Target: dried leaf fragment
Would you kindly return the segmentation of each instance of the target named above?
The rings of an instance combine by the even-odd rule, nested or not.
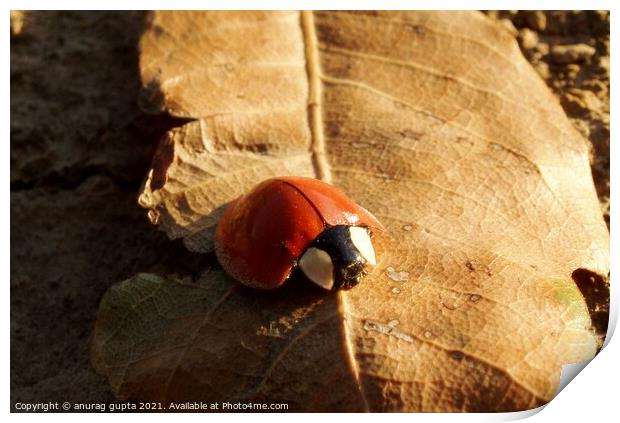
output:
[[[327,178],[380,218],[390,235],[379,240],[378,268],[357,289],[331,296],[313,294],[301,286],[291,286],[271,296],[245,290],[214,269],[195,284],[142,275],[113,288],[102,302],[93,345],[94,366],[109,378],[118,397],[157,401],[185,400],[258,399],[287,402],[296,410],[500,411],[531,408],[551,400],[557,386],[562,365],[592,357],[598,347],[585,300],[571,276],[577,268],[605,276],[609,269],[608,235],[592,183],[585,143],[571,126],[557,102],[520,53],[513,38],[482,15],[468,12],[320,12],[200,13],[157,12],[142,40],[141,69],[145,87],[159,86],[162,111],[196,120],[171,131],[162,143],[139,200],[151,217],[171,238],[183,238],[191,250],[210,251],[212,230],[225,204],[267,177],[290,174]]]

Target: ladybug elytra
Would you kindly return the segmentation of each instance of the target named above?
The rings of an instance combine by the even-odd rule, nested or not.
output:
[[[218,260],[228,274],[243,284],[259,289],[275,289],[287,282],[295,270],[299,269],[307,279],[326,290],[348,289],[360,283],[370,266],[377,265],[371,238],[373,229],[383,229],[381,223],[369,212],[357,204],[336,187],[316,179],[301,177],[279,177],[263,181],[247,194],[232,202],[226,210],[216,229],[215,249]]]

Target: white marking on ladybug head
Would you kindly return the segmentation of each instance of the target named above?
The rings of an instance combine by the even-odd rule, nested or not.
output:
[[[352,242],[357,249],[370,265],[376,265],[376,258],[374,249],[367,229],[363,227],[349,227],[350,237]]]
[[[322,250],[313,247],[310,248],[304,253],[299,261],[299,265],[304,274],[314,283],[327,290],[332,290],[334,283],[334,274],[333,276],[334,267],[331,258],[328,253]]]

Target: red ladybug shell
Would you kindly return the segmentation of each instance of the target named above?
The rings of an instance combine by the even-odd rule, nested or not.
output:
[[[357,204],[336,187],[316,179],[301,177],[278,177],[262,182],[246,195],[235,200],[226,210],[216,229],[215,250],[220,263],[228,274],[245,285],[265,289],[273,289],[279,287],[287,280],[297,260],[313,240],[329,225],[365,226],[383,229],[379,221],[369,212]]]

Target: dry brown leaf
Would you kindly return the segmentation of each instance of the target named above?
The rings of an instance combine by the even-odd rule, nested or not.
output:
[[[196,120],[171,131],[161,144],[139,200],[152,220],[172,238],[183,238],[190,249],[207,252],[212,248],[212,231],[225,204],[267,177],[290,174],[319,177],[337,185],[381,219],[390,234],[378,240],[379,265],[361,285],[350,291],[324,295],[293,285],[275,293],[261,293],[236,285],[219,270],[210,270],[196,283],[142,274],[111,289],[101,304],[93,344],[93,364],[108,377],[117,397],[156,401],[207,401],[260,400],[289,403],[294,410],[352,410],[479,411],[528,409],[549,401],[557,388],[561,365],[593,357],[599,342],[573,272],[600,282],[609,270],[608,236],[593,187],[585,142],[570,125],[557,102],[520,53],[512,36],[477,12],[255,12],[155,13],[141,44],[141,69],[149,108]]]

